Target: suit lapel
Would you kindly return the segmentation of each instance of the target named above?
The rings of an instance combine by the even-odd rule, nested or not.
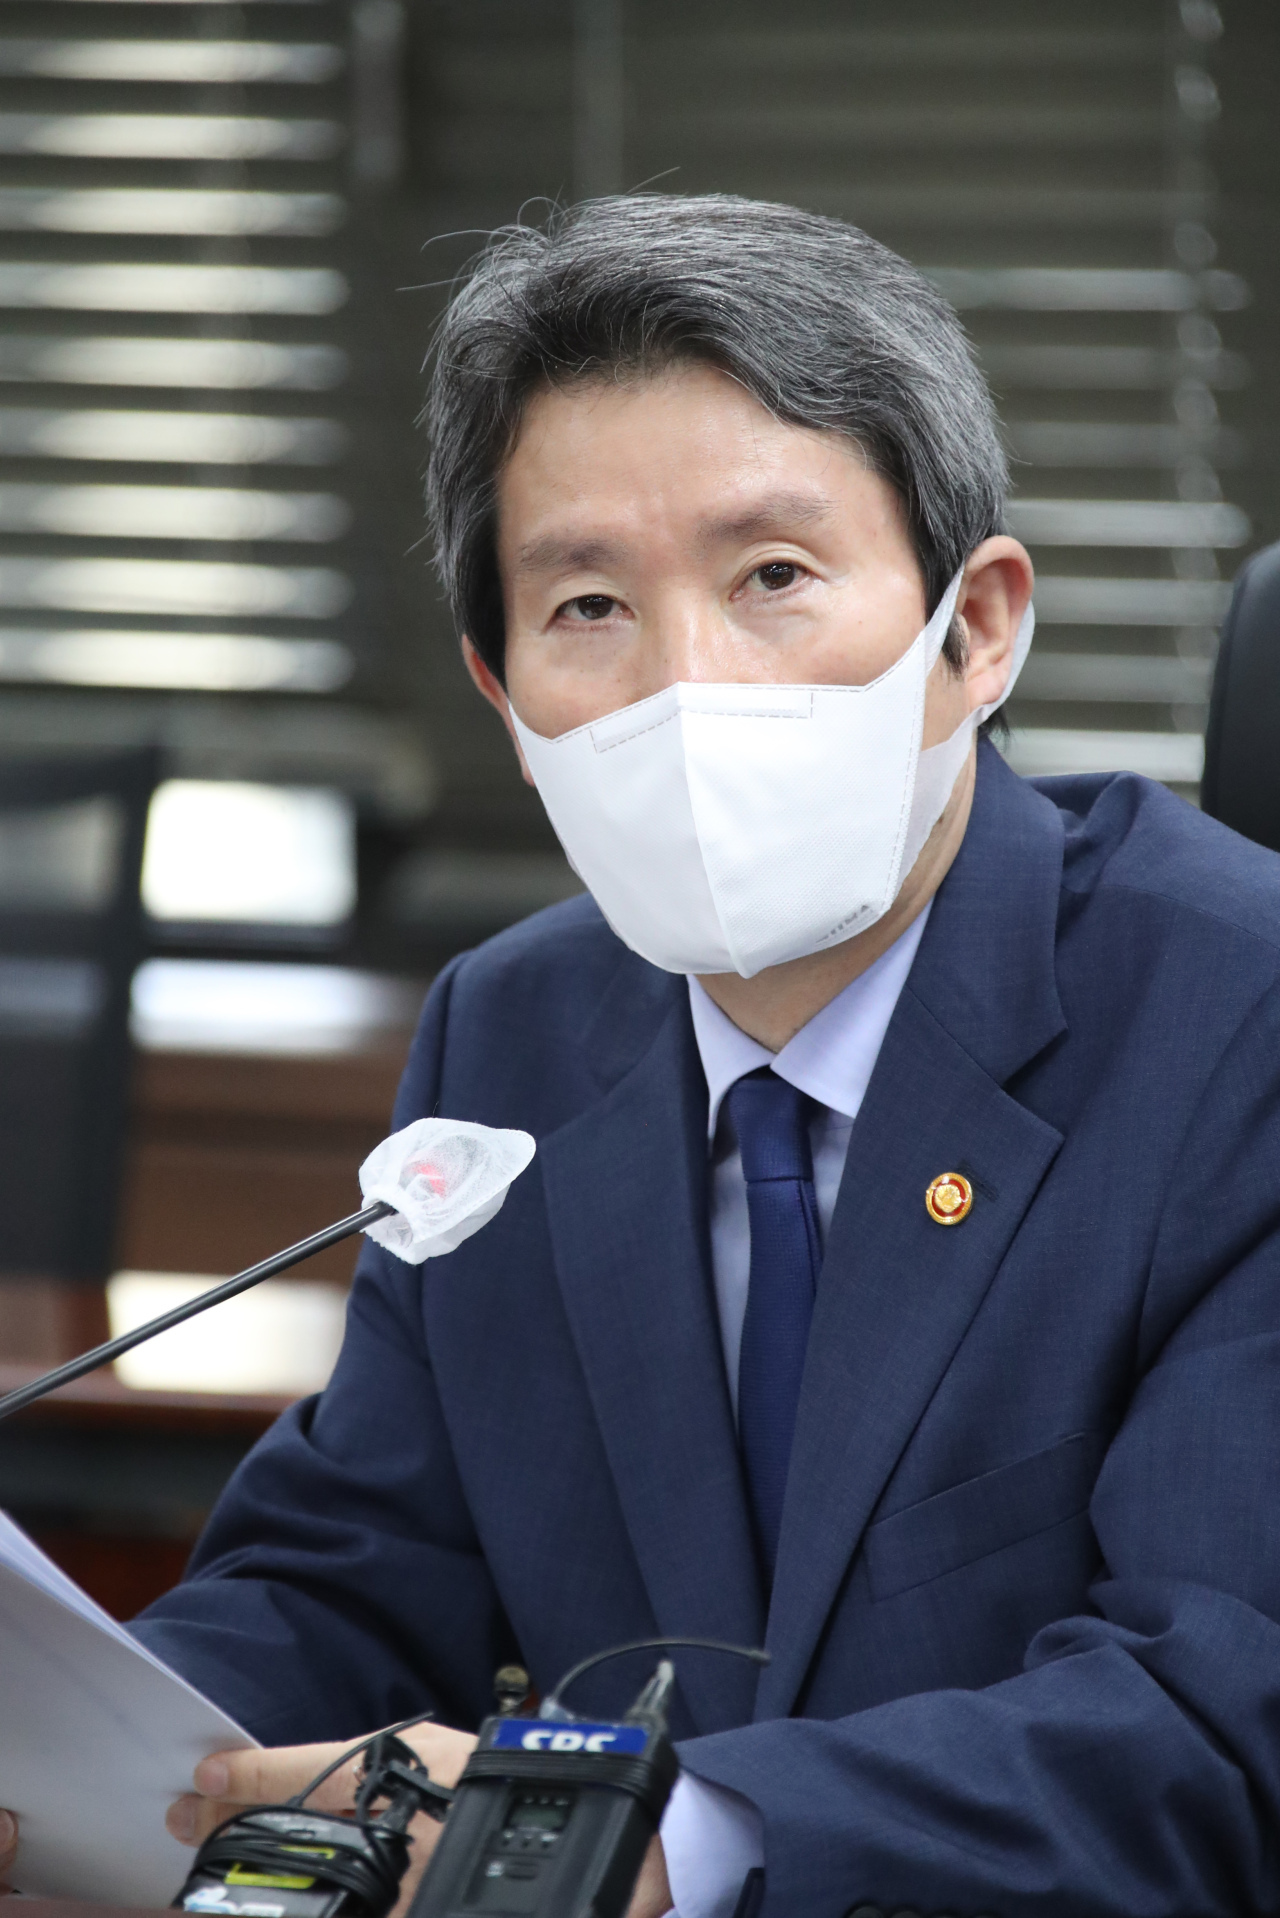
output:
[[[757,1715],[771,1718],[790,1710],[844,1574],[878,1499],[964,1334],[1062,1137],[1016,1104],[967,1058],[917,1001],[903,995],[853,1136],[824,1262],[794,1443],[768,1641],[775,1662],[761,1676]],[[923,1194],[933,1175],[962,1168],[977,1189],[972,1214],[958,1227],[941,1229],[927,1215]]]
[[[781,1716],[793,1708],[833,1603],[871,1514],[970,1323],[1056,1151],[1062,1136],[1007,1094],[1001,1084],[1065,1030],[1053,969],[1063,838],[1057,810],[1011,775],[989,748],[983,751],[971,823],[959,856],[938,894],[913,971],[895,1012],[853,1133],[824,1261],[794,1442],[768,1636],[773,1662],[760,1678],[756,1717]],[[937,1226],[924,1209],[925,1189],[935,1174],[964,1171],[976,1189],[972,1213],[954,1229]]]
[[[761,1642],[763,1611],[710,1280],[707,1217],[706,1096],[683,983],[666,981],[659,998],[665,1010],[638,1058],[601,1102],[543,1141],[540,1154],[557,1274],[633,1545],[660,1631],[714,1637],[749,1645]],[[730,1658],[686,1656],[681,1662],[681,1687],[699,1730],[708,1731],[749,1719],[754,1691],[752,1668]],[[621,989],[595,1023],[616,1026],[611,1044],[617,1057],[616,1014],[628,1023]]]

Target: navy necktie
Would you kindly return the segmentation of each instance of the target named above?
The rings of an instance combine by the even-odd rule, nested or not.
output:
[[[764,1566],[770,1582],[774,1571],[793,1436],[821,1256],[821,1245],[808,1126],[809,1098],[767,1068],[738,1080],[726,1097],[741,1153],[750,1224],[750,1278],[739,1359],[738,1416],[740,1443]]]

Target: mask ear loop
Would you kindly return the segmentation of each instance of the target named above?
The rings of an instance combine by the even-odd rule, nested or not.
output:
[[[926,640],[925,674],[931,672],[941,654],[956,617],[955,609],[963,579],[963,565],[952,578],[920,637]]]
[[[975,731],[1010,697],[1029,652],[1035,628],[1034,602],[1028,601],[1014,639],[1013,658],[1009,676],[1000,697],[974,710],[962,723]],[[965,569],[961,567],[954,576],[929,623],[932,628],[946,607],[946,617],[939,634],[935,633],[930,639],[926,672],[931,671],[941,653],[947,635],[956,621],[964,626],[964,639],[966,654],[969,648],[968,627],[963,615],[957,615],[954,611]]]
[[[1035,612],[1033,602],[1029,601],[1025,609],[1014,640],[1012,665],[1004,688],[1000,697],[976,709],[971,716],[975,729],[980,726],[1008,700],[1024,665],[1030,649],[1035,629]]]
[[[900,874],[909,872],[947,803],[976,730],[1008,699],[1029,650],[1035,623],[1033,607],[1028,603],[1015,639],[1013,665],[1001,697],[969,712],[949,738],[918,755],[910,818],[905,839]],[[950,600],[951,608],[944,630],[949,630],[962,575],[961,571],[951,583],[938,611]],[[940,642],[932,654],[935,662],[941,651]]]

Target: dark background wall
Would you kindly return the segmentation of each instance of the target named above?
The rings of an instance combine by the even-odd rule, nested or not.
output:
[[[1225,585],[1248,550],[1280,535],[1277,476],[1280,151],[1273,114],[1280,18],[1268,0],[1081,0],[1069,9],[1045,0],[791,0],[480,0],[9,0],[0,6],[0,297],[8,308],[0,432],[0,745],[158,737],[173,771],[337,784],[360,805],[361,905],[330,953],[416,970],[573,883],[495,721],[466,686],[421,538],[419,408],[423,354],[448,284],[489,227],[589,193],[637,188],[758,194],[850,217],[936,275],[963,312],[996,389],[1015,461],[1013,527],[1029,540],[1042,578],[1040,639],[1013,710],[1015,762],[1028,770],[1133,763],[1194,796],[1207,681]],[[51,681],[31,640],[70,628],[110,643],[125,631],[272,637],[300,645],[294,679],[256,688],[117,685]],[[247,343],[302,352],[292,376],[211,388],[93,382],[93,340]],[[271,270],[294,276],[277,301],[223,292],[117,307],[32,291],[31,264]],[[177,488],[193,515],[181,539],[140,510],[127,526],[49,529],[18,486]],[[58,422],[103,409],[197,415],[187,459],[147,460],[117,440],[69,458]],[[200,599],[200,576],[33,581],[32,561],[69,558],[257,568]],[[187,117],[195,142],[158,157],[130,134],[92,155],[75,128],[109,115]],[[287,440],[275,453],[210,459],[207,418],[244,415]],[[200,489],[249,492],[243,538],[201,538]],[[178,217],[122,200],[112,223],[77,197],[100,190],[194,194]],[[89,367],[69,383],[30,342],[80,340]],[[348,675],[325,688],[315,640],[339,648]],[[93,49],[145,40],[169,55],[109,60]],[[320,494],[336,504],[327,534],[297,501]]]
[[[1012,711],[1016,750],[1030,770],[1056,770],[1063,753],[1123,764],[1130,734],[1147,733],[1145,767],[1194,796],[1194,761],[1224,586],[1247,551],[1280,535],[1277,226],[1280,156],[1273,111],[1280,18],[1264,1],[1055,5],[989,0],[960,9],[926,0],[890,6],[802,0],[793,7],[628,0],[533,5],[436,3],[411,10],[406,227],[427,221],[424,281],[447,282],[486,228],[585,192],[650,185],[655,191],[734,191],[781,199],[851,218],[937,275],[962,310],[989,372],[1008,428],[1018,499],[1047,503],[1015,517],[1045,578],[1036,662]],[[431,703],[450,739],[437,831],[454,843],[547,844],[537,808],[516,784],[500,730],[470,699],[430,589]],[[1131,500],[1191,509],[1187,522],[1126,543],[1119,508]],[[1053,522],[1052,502],[1085,500],[1096,508],[1080,536]],[[411,296],[411,332],[435,310],[439,287]]]

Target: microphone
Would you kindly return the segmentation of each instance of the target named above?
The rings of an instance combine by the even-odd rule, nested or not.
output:
[[[423,1118],[383,1140],[359,1167],[359,1181],[365,1205],[357,1211],[125,1334],[100,1345],[0,1398],[0,1419],[8,1417],[51,1392],[112,1361],[151,1338],[293,1266],[324,1249],[362,1231],[405,1263],[415,1265],[453,1250],[497,1215],[515,1178],[528,1167],[537,1148],[530,1134],[442,1118]]]

